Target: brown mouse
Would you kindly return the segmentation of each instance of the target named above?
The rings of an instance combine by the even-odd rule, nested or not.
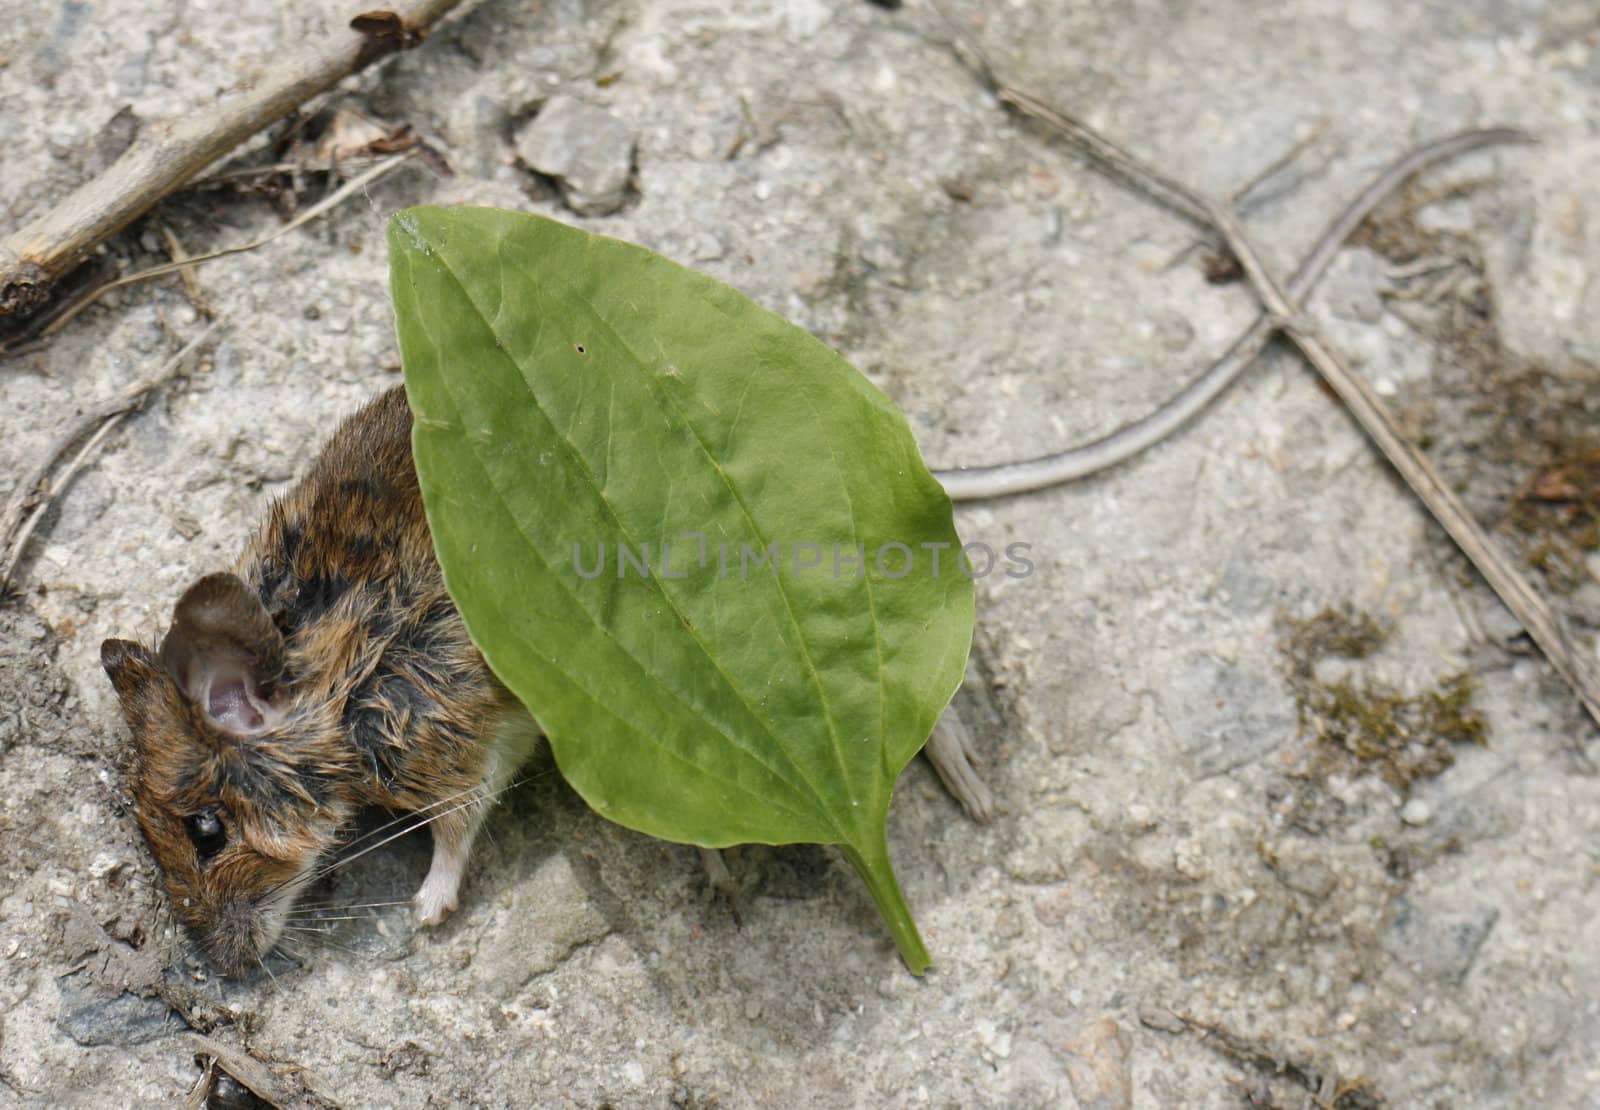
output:
[[[454,910],[470,847],[486,810],[534,748],[539,729],[486,665],[444,587],[427,526],[411,452],[411,416],[402,387],[385,392],[340,425],[304,481],[272,505],[232,572],[206,574],[183,594],[159,648],[111,638],[102,645],[102,661],[118,694],[137,754],[130,783],[139,823],[162,870],[175,913],[222,971],[237,975],[262,959],[278,942],[296,897],[318,876],[358,809],[375,806],[430,815],[434,846],[431,868],[414,898],[416,917],[429,926]]]

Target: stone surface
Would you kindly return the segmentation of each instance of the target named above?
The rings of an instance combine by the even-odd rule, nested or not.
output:
[[[1132,1045],[1129,1036],[1111,1019],[1103,1019],[1089,1025],[1063,1044],[1063,1052],[1067,1059],[1068,1077],[1074,1097],[1082,1110],[1127,1110],[1132,1104],[1129,1059]]]
[[[1467,975],[1481,947],[1490,935],[1499,913],[1493,907],[1479,906],[1464,910],[1431,910],[1422,908],[1403,896],[1394,899],[1384,935],[1384,945],[1389,952],[1422,975],[1459,984]]]
[[[1066,1046],[1108,1022],[1127,1040],[1121,1078],[1133,1107],[1231,1107],[1266,1082],[1277,1105],[1300,1105],[1307,1092],[1137,1017],[1165,1010],[1362,1078],[1391,1106],[1585,1105],[1600,1086],[1600,955],[1589,941],[1600,913],[1600,783],[1576,752],[1596,742],[1563,689],[1307,370],[1277,349],[1172,441],[1110,473],[1038,495],[957,511],[970,540],[1032,543],[1037,574],[981,585],[976,656],[962,706],[995,800],[990,824],[973,825],[919,760],[899,785],[888,831],[896,866],[938,966],[921,982],[904,973],[854,874],[825,848],[739,848],[740,924],[713,897],[693,850],[629,834],[590,815],[545,760],[494,815],[451,922],[419,932],[400,905],[364,909],[272,972],[221,987],[181,953],[121,785],[127,739],[97,657],[106,635],[155,639],[184,585],[232,562],[268,496],[283,491],[342,415],[398,376],[383,249],[386,216],[409,203],[484,203],[537,211],[642,243],[727,281],[836,346],[895,398],[936,466],[1030,457],[1107,432],[1145,413],[1229,344],[1255,313],[1245,289],[1206,281],[1190,229],[1010,116],[951,57],[933,9],[845,0],[570,0],[534,5],[488,0],[343,90],[340,106],[427,137],[455,176],[411,164],[319,222],[198,271],[206,299],[230,321],[213,354],[114,433],[41,528],[0,620],[0,1100],[102,1107],[180,1105],[200,1073],[182,1036],[82,1047],[60,1024],[65,976],[92,950],[130,980],[148,957],[198,1029],[273,1066],[308,1105],[806,1106],[1065,1106],[1098,1100]],[[1413,194],[1424,254],[1402,263],[1367,245],[1346,249],[1308,310],[1439,456],[1487,524],[1506,521],[1529,464],[1511,465],[1495,426],[1531,439],[1509,371],[1535,362],[1551,375],[1539,388],[1597,426],[1600,35],[1588,0],[1178,4],[943,3],[1006,76],[1216,197],[1232,193],[1302,141],[1301,155],[1246,198],[1244,216],[1272,264],[1286,270],[1341,204],[1407,145],[1460,127],[1512,123],[1538,130],[1538,147],[1487,150],[1430,174]],[[126,131],[190,111],[351,15],[330,0],[275,5],[0,1],[0,233],[61,197]],[[1383,651],[1340,672],[1415,693],[1468,669],[1490,743],[1407,793],[1356,766],[1323,773],[1286,676],[1279,621],[1344,604],[1394,626]],[[0,372],[0,500],[76,413],[150,373],[201,326],[176,280],[127,287]],[[559,96],[608,112],[634,141],[638,194],[611,215],[578,217],[517,163],[531,108]],[[282,226],[280,209],[254,191],[179,194],[158,212],[192,253],[242,242]],[[342,870],[320,898],[344,906],[405,900],[428,867],[428,844],[408,837]],[[161,262],[159,227],[147,219],[108,248],[112,265]],[[1556,596],[1584,650],[1595,651],[1594,585]],[[1454,318],[1500,338],[1492,360],[1472,359]],[[1431,819],[1406,823],[1406,799],[1425,799]]]
[[[555,96],[545,103],[531,122],[520,133],[516,147],[518,155],[531,170],[558,180],[566,206],[581,215],[611,215],[621,208],[626,197],[632,166],[634,139],[625,124],[610,113],[569,96]]]
[[[62,977],[58,982],[61,998],[57,1022],[63,1032],[82,1046],[133,1046],[183,1031],[185,1026],[161,999],[144,997],[125,991],[110,991],[85,983],[80,974]]]

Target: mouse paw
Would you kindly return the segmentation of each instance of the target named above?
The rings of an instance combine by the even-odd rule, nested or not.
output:
[[[443,922],[458,906],[458,883],[441,881],[431,872],[413,898],[413,905],[415,917],[421,926],[435,926]]]

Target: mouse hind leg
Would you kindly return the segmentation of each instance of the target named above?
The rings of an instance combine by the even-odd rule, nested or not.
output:
[[[422,926],[439,925],[459,904],[459,892],[474,841],[488,812],[509,785],[517,771],[531,755],[540,735],[539,727],[521,707],[509,711],[496,728],[489,746],[483,783],[462,805],[442,807],[445,811],[431,821],[434,848],[430,869],[413,900],[415,916]]]

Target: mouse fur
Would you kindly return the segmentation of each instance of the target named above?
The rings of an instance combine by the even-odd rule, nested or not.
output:
[[[419,922],[435,925],[454,909],[471,845],[486,809],[530,753],[539,733],[531,718],[487,666],[447,593],[429,534],[411,451],[411,417],[403,389],[396,386],[342,423],[304,480],[271,505],[232,571],[204,575],[184,592],[159,646],[112,639],[102,645],[102,661],[118,695],[136,753],[130,783],[139,825],[162,870],[175,913],[222,971],[238,975],[278,944],[294,901],[328,863],[357,811],[369,805],[433,816],[433,863],[413,901]]]

